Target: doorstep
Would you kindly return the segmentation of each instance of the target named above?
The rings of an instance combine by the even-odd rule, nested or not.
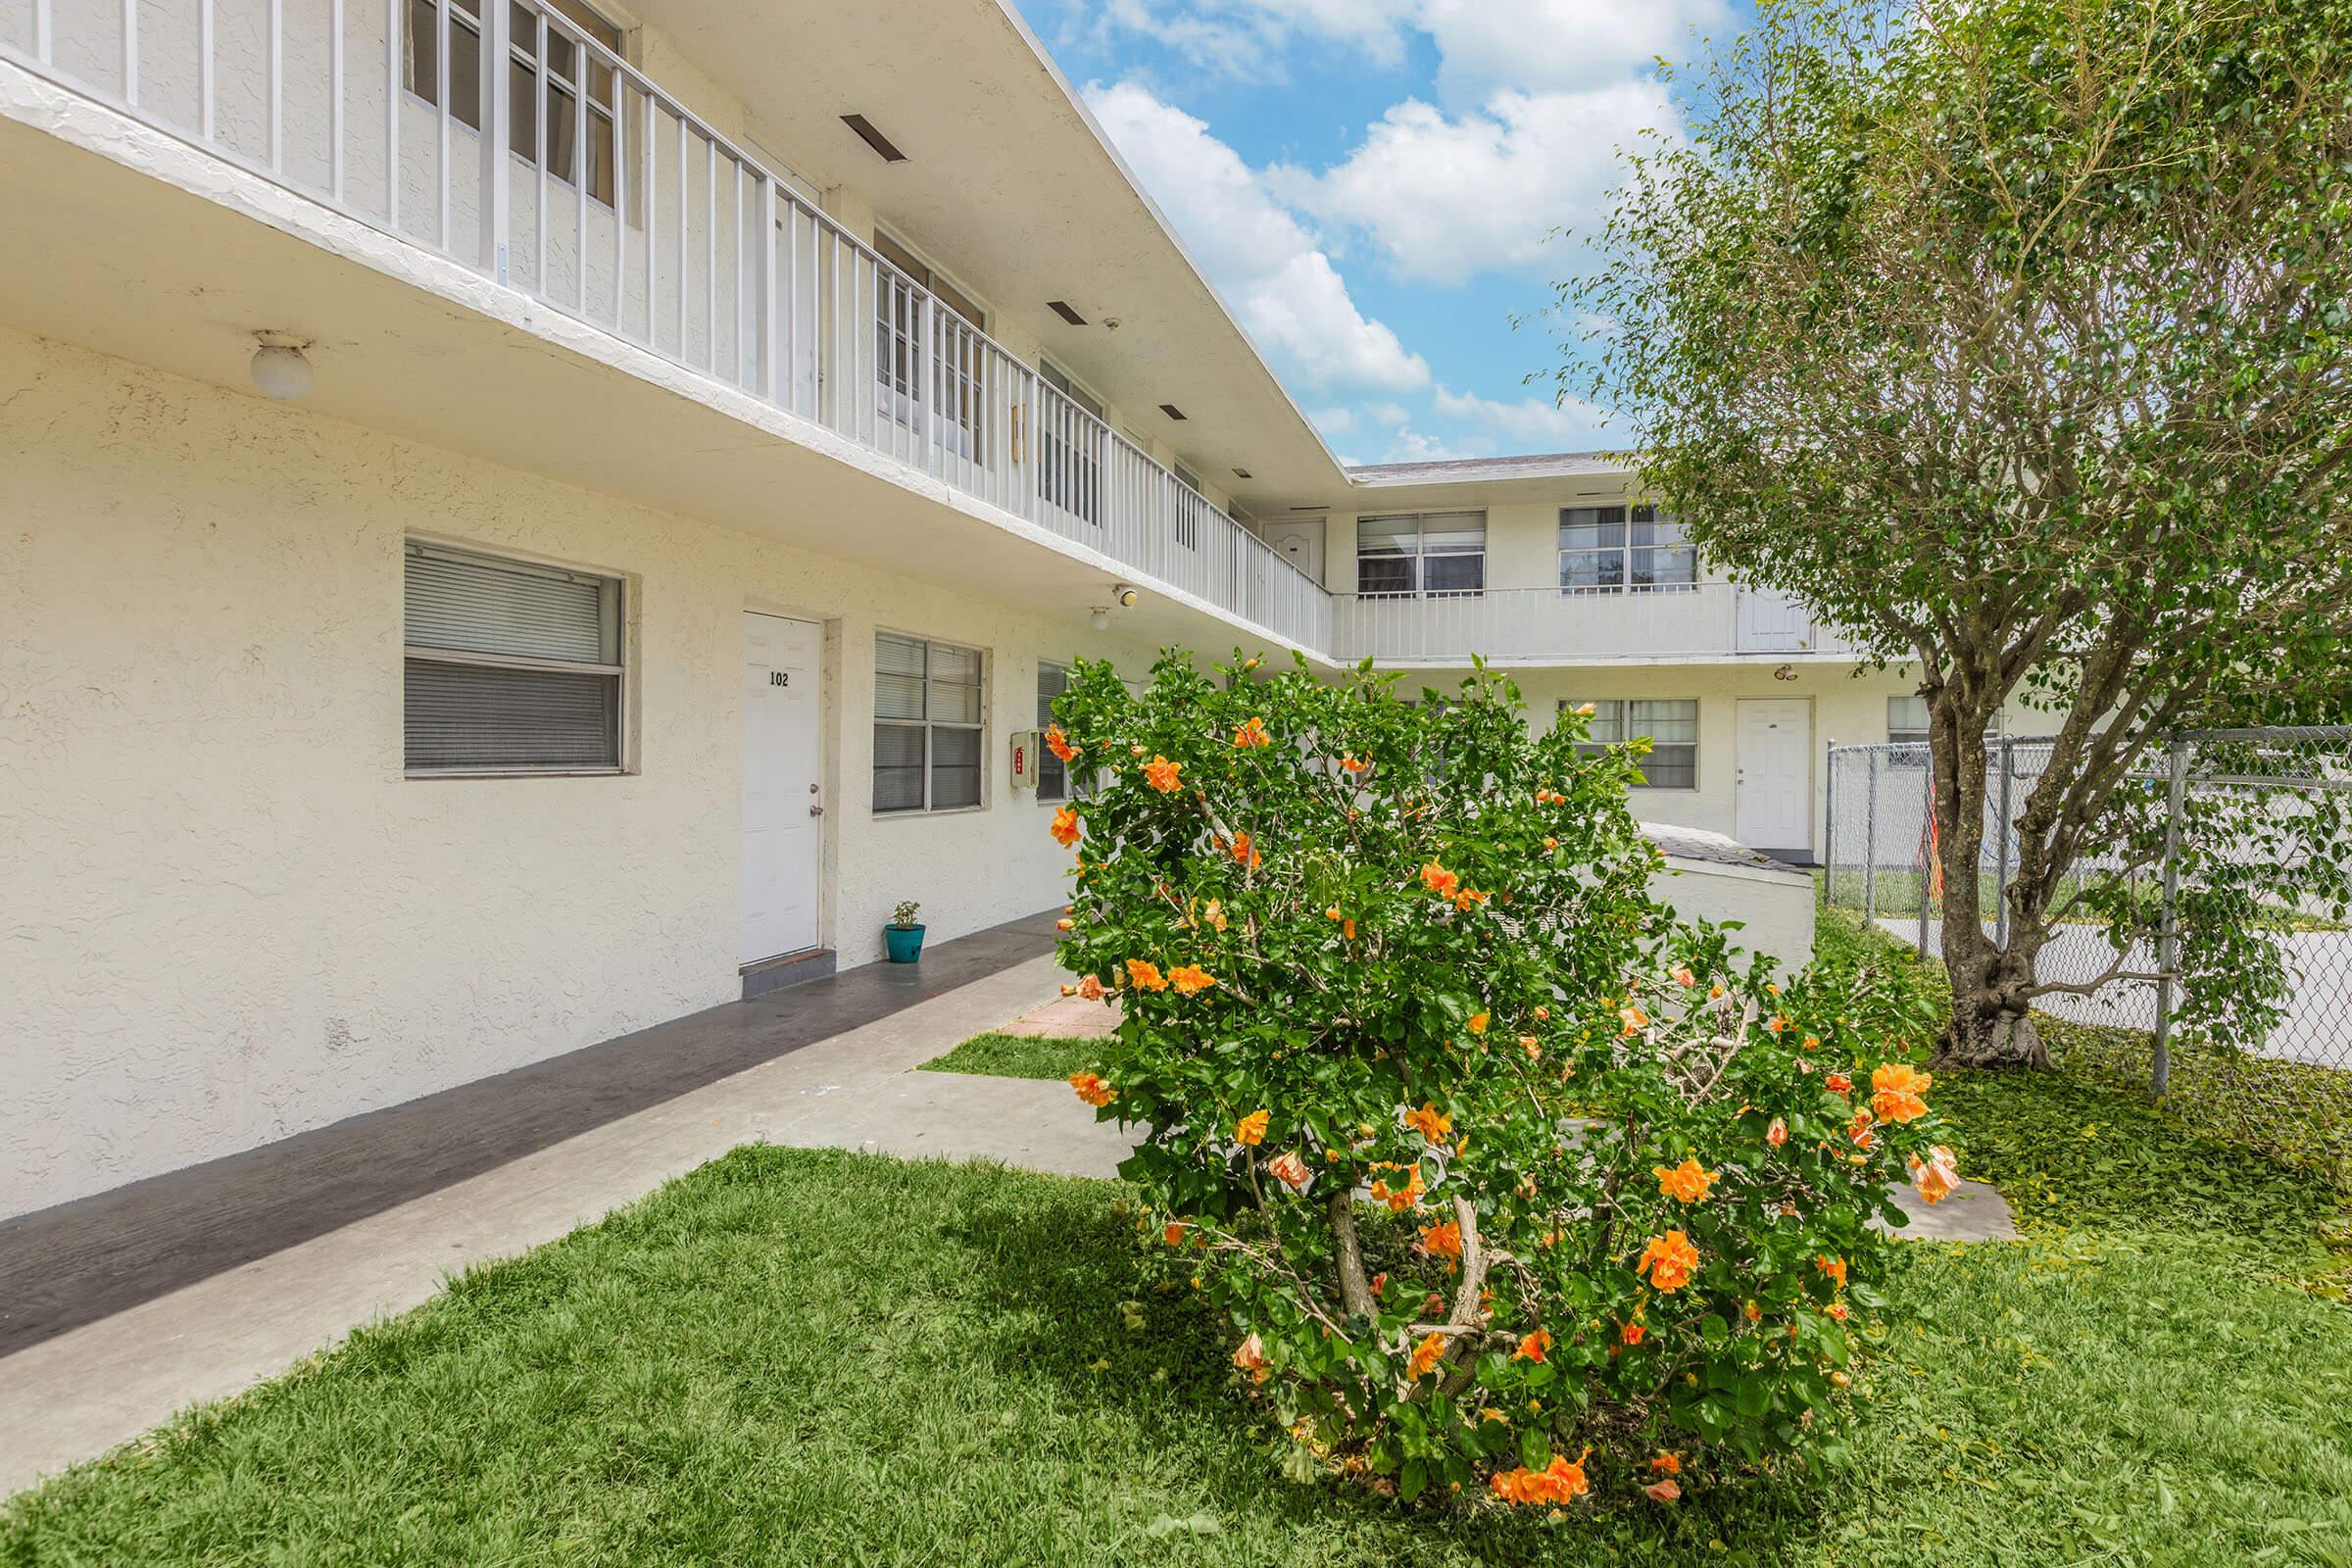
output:
[[[818,948],[779,956],[745,965],[741,969],[742,999],[747,1001],[772,992],[830,977],[837,972],[837,955],[834,950]]]

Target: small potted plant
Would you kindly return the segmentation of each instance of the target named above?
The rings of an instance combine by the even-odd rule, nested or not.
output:
[[[888,960],[899,963],[912,963],[919,959],[925,928],[916,918],[920,904],[914,901],[906,901],[895,906],[893,921],[884,928]]]

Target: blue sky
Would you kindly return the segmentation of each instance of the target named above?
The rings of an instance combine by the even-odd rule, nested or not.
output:
[[[1025,16],[1336,453],[1361,463],[1607,447],[1619,441],[1604,410],[1555,402],[1550,376],[1560,358],[1551,285],[1577,269],[1618,171],[1618,151],[1645,131],[1678,135],[1678,116],[1657,76],[1657,57],[1689,60],[1696,39],[1734,24],[1728,0],[1018,0]]]

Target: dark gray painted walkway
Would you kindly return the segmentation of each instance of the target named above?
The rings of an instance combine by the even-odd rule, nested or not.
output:
[[[929,948],[918,965],[872,964],[773,994],[728,1004],[244,1152],[0,1223],[0,1357],[376,1213],[1053,951],[1054,915],[1050,911]]]

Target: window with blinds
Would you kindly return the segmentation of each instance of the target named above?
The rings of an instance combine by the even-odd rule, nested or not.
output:
[[[1358,519],[1358,595],[1370,597],[1473,597],[1484,591],[1486,514],[1473,512],[1412,515],[1368,516]]]
[[[410,774],[616,771],[621,765],[621,584],[618,579],[410,542],[405,571],[405,758]]]
[[[1692,790],[1697,787],[1699,702],[1692,700],[1594,700],[1589,740],[1576,748],[1585,755],[1598,755],[1611,747],[1641,736],[1652,742],[1650,754],[1640,761],[1641,775],[1635,787]],[[1563,712],[1580,705],[1573,699],[1559,703]]]
[[[982,656],[977,650],[881,632],[876,639],[873,808],[878,814],[960,809],[978,807],[982,800]]]

